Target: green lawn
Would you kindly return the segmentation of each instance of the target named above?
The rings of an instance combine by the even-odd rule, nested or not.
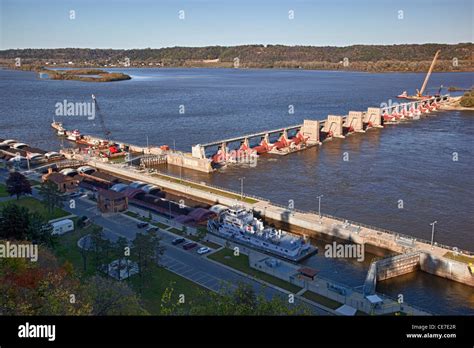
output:
[[[201,291],[205,293],[210,291],[161,267],[157,267],[153,272],[152,281],[148,283],[141,296],[144,308],[150,313],[156,315],[160,314],[160,307],[162,294],[165,289],[170,286],[170,282],[174,283],[173,287],[174,291],[173,299],[177,301],[180,294],[184,294],[186,302],[182,305],[184,309],[189,309],[192,304],[203,300],[207,296],[200,296]],[[96,270],[92,254],[88,253],[86,257],[86,269],[84,272],[83,258],[77,243],[80,238],[92,232],[95,225],[91,225],[84,229],[78,229],[72,232],[67,233],[58,238],[58,245],[54,251],[60,262],[68,261],[72,263],[76,271],[80,274],[87,277],[94,275],[99,271]],[[138,294],[139,288],[139,279],[137,275],[133,275],[128,281]],[[110,261],[114,260],[111,256]]]
[[[238,200],[240,200],[241,196],[230,192],[213,188],[206,185],[198,184],[161,174],[152,174],[154,176],[167,181],[184,185],[193,188],[203,191],[209,192],[218,195]],[[258,203],[258,200],[244,196],[243,201],[247,203],[252,204]]]
[[[142,297],[143,305],[151,315],[160,315],[160,308],[162,295],[167,287],[171,287],[174,289],[172,297],[174,303],[177,303],[180,295],[184,294],[184,303],[177,307],[182,306],[185,311],[191,308],[193,304],[201,303],[207,299],[206,293],[210,291],[196,284],[161,267],[157,267],[153,272],[152,279],[147,281],[146,286],[141,296]],[[138,275],[133,275],[129,281],[138,294],[139,288],[139,279]]]
[[[47,209],[42,203],[42,202],[32,197],[21,197],[19,200],[13,199],[7,202],[0,202],[0,207],[1,207],[11,202],[20,206],[28,208],[32,212],[37,212],[44,216],[48,220],[60,218],[64,216],[70,215],[71,214],[59,208],[55,208],[51,214],[49,213]]]
[[[6,189],[6,185],[2,184],[0,184],[0,197],[8,197],[9,195],[9,194]]]
[[[260,271],[254,269],[249,266],[249,261],[248,256],[243,254],[239,254],[239,256],[234,256],[234,250],[226,248],[221,250],[208,256],[208,258],[224,264],[262,280],[287,290],[293,293],[297,293],[301,288],[288,282]]]
[[[334,310],[338,308],[343,305],[343,304],[337,301],[328,298],[318,294],[310,291],[305,291],[302,296],[310,300],[320,304],[326,307],[330,308]]]
[[[474,264],[474,257],[470,257],[466,255],[462,255],[458,253],[457,255],[450,251],[443,255],[444,257],[452,259],[456,261],[462,262],[467,264],[471,263]]]
[[[162,229],[167,229],[169,226],[159,222],[154,221],[151,219],[147,217],[143,217],[136,213],[131,211],[126,211],[125,214],[131,217],[138,219],[142,221],[147,222]]]
[[[84,270],[84,263],[80,248],[77,245],[78,240],[84,236],[91,233],[97,225],[91,224],[87,228],[81,229],[77,229],[71,232],[65,234],[58,237],[58,244],[53,251],[61,262],[69,261],[73,265],[75,270],[86,276],[91,276],[97,273],[97,270],[95,269],[93,259],[89,253],[86,257],[86,270]],[[77,218],[75,219],[75,227],[76,225]]]

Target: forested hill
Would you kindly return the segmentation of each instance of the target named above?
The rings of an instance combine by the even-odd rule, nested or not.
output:
[[[0,61],[3,65],[12,63],[15,58],[21,58],[24,63],[31,64],[73,64],[77,66],[123,66],[128,62],[133,66],[198,66],[231,67],[238,61],[239,67],[329,69],[348,69],[372,71],[413,71],[424,70],[428,66],[437,50],[441,50],[437,71],[471,70],[474,44],[469,42],[451,45],[446,44],[366,45],[357,45],[342,47],[291,46],[275,45],[248,45],[227,47],[223,46],[195,47],[178,47],[155,49],[133,49],[129,50],[64,48],[60,49],[24,49],[16,50],[12,49],[0,51]]]

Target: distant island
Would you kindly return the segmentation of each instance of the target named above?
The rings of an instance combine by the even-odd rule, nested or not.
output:
[[[107,68],[122,67],[164,67],[269,68],[325,70],[348,70],[374,72],[426,72],[437,50],[442,50],[435,71],[440,72],[473,71],[472,56],[474,49],[474,43],[461,43],[457,44],[414,44],[392,45],[355,45],[344,47],[332,47],[264,45],[219,46],[197,47],[177,47],[154,49],[95,49],[73,48],[43,49],[10,49],[0,51],[0,66],[14,67],[15,59],[20,58],[22,63],[42,67],[72,67],[76,68],[93,67]]]
[[[110,82],[115,81],[128,80],[132,78],[128,75],[123,73],[112,73],[105,71],[97,69],[90,69],[68,70],[60,70],[42,69],[37,72],[47,74],[50,79],[57,80],[75,80],[87,82]]]
[[[34,71],[41,75],[47,75],[47,79],[58,80],[73,80],[87,82],[109,82],[126,80],[130,80],[132,78],[128,75],[123,73],[117,72],[111,73],[103,70],[97,69],[74,69],[64,70],[56,69],[54,70],[45,68],[40,66],[32,65],[23,65],[19,67],[11,67],[19,70],[30,71]]]

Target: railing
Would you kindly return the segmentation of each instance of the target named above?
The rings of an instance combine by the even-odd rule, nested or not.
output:
[[[401,233],[370,225],[331,215],[322,212],[320,216],[349,224],[353,226],[357,226],[364,228],[391,235],[395,238],[400,237],[410,239],[415,242],[419,242],[427,244],[431,244],[431,241],[424,239],[415,237]],[[180,177],[175,175],[156,171],[158,175],[171,178],[176,180],[180,180],[204,187],[207,187],[225,192],[232,193],[240,198],[241,192],[215,185],[200,182],[190,179],[183,179]],[[250,194],[244,193],[242,198],[251,198],[260,201],[267,202],[273,206],[281,208],[289,212],[297,212],[303,214],[313,214],[318,216],[320,212],[309,210],[303,210],[294,208],[290,209],[284,205],[272,202],[265,198]],[[438,243],[433,244],[448,251],[455,251],[465,255],[472,256],[474,252],[469,251]]]
[[[415,242],[419,242],[427,244],[431,244],[431,241],[421,238],[416,238],[416,237],[378,227],[373,226],[343,218],[330,215],[329,214],[321,213],[321,216],[327,218],[335,220],[355,226],[372,230],[379,232],[388,234],[394,236],[395,238],[400,237],[410,239]],[[450,251],[455,251],[465,255],[471,256],[474,255],[474,252],[469,251],[450,246],[440,243],[436,242],[434,245],[441,248],[446,249]],[[306,211],[298,209],[290,209],[286,206],[276,203],[271,202],[271,205],[274,206],[279,207],[289,212],[296,212],[304,214],[313,214],[318,216],[320,212],[309,210]]]

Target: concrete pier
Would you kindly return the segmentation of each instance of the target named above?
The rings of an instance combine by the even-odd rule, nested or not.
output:
[[[165,189],[171,190],[210,204],[222,204],[230,207],[238,204],[259,214],[263,217],[281,222],[283,229],[319,240],[321,236],[345,240],[359,244],[363,244],[368,248],[387,250],[401,254],[420,252],[420,270],[474,287],[474,275],[470,273],[468,264],[445,257],[448,252],[457,252],[467,255],[473,255],[472,252],[436,243],[432,246],[429,241],[417,239],[413,237],[324,214],[320,216],[316,213],[293,210],[289,210],[285,207],[281,207],[261,198],[245,196],[241,199],[240,193],[210,186],[161,174],[156,176],[131,170],[118,165],[93,161],[89,161],[88,164],[101,170],[127,178],[133,181],[141,181],[157,185]]]

